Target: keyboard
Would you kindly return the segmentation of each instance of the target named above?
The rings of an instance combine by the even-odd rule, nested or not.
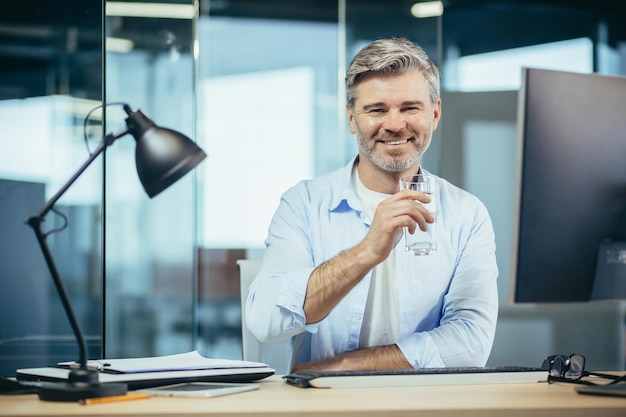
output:
[[[320,388],[339,387],[388,386],[425,385],[501,383],[535,382],[547,379],[547,371],[540,368],[521,366],[500,366],[496,367],[459,367],[403,369],[398,370],[340,371],[314,371],[296,372],[283,376],[284,381],[289,384],[305,388],[316,387]]]

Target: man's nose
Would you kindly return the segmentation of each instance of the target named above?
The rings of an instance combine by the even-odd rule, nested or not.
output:
[[[387,131],[397,132],[402,130],[406,128],[406,123],[405,116],[398,110],[390,110],[387,114],[383,126]]]

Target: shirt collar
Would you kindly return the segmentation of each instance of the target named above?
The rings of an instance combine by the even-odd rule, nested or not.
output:
[[[329,211],[337,211],[344,203],[350,208],[357,211],[363,211],[362,203],[358,197],[352,183],[352,173],[359,161],[359,157],[358,155],[338,171],[339,178],[335,183],[337,192],[334,193],[329,206]],[[430,174],[427,170],[423,169],[421,163],[417,173],[418,174]]]
[[[357,196],[352,183],[352,173],[359,161],[359,157],[358,155],[345,166],[338,172],[339,177],[335,184],[337,192],[334,193],[329,206],[329,211],[336,211],[344,204],[353,210],[362,211],[362,204]]]

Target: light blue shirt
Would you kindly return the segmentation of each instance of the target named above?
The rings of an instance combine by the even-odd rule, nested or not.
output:
[[[303,308],[309,276],[315,268],[345,250],[356,246],[367,234],[371,221],[364,213],[351,181],[352,170],[357,158],[341,169],[313,180],[302,181],[284,193],[270,226],[262,268],[251,286],[246,306],[246,320],[249,330],[260,342],[270,343],[291,338],[292,364],[327,358],[343,352],[357,349],[370,285],[371,272],[366,275],[322,321],[307,325]],[[400,332],[398,346],[413,367],[484,366],[491,351],[496,325],[498,306],[495,238],[490,218],[485,206],[474,196],[437,177],[439,210],[437,214],[437,253],[424,256],[406,255],[402,242],[389,256],[395,256],[400,319]]]

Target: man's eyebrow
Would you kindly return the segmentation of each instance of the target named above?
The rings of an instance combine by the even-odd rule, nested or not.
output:
[[[364,110],[368,110],[373,108],[377,108],[384,107],[387,105],[383,102],[375,102],[377,103],[372,103],[366,104],[362,107]]]
[[[406,101],[401,104],[404,106],[416,105],[419,106],[424,106],[425,104],[423,101],[419,100],[415,100],[411,101]]]
[[[373,108],[377,108],[389,106],[384,102],[374,102],[376,103],[371,103],[363,105],[362,109],[364,110],[368,110]],[[419,100],[409,100],[411,101],[406,101],[402,103],[402,106],[424,106],[425,104],[423,101]]]

